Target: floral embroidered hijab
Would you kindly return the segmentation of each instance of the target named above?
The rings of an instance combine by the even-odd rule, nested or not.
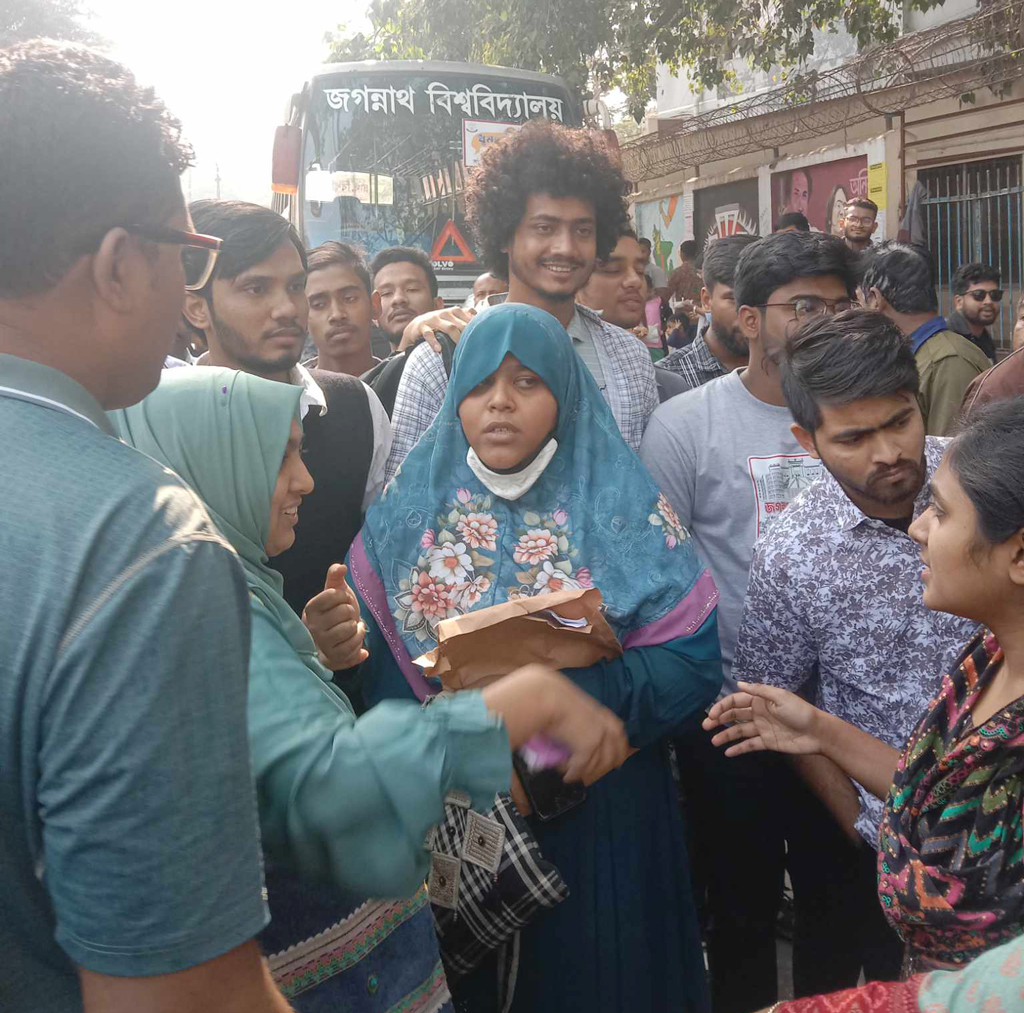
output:
[[[680,606],[704,572],[688,534],[634,452],[624,442],[597,385],[572,346],[570,336],[552,315],[531,306],[507,303],[481,313],[468,325],[457,347],[446,398],[434,422],[410,454],[381,498],[371,508],[349,559],[358,585],[382,584],[389,617],[377,616],[382,629],[392,626],[412,658],[433,646],[438,621],[507,600],[571,588],[599,587],[606,603],[608,621],[620,638],[662,618]],[[468,444],[458,417],[458,406],[468,393],[497,369],[508,354],[543,378],[560,408],[554,436],[559,446],[541,476],[522,497],[512,503],[491,494],[467,465]],[[710,613],[710,599],[701,620]]]

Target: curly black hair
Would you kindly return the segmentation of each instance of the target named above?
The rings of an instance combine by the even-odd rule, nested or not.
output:
[[[501,249],[508,245],[524,214],[528,197],[535,193],[545,193],[557,198],[572,197],[591,202],[595,207],[597,258],[606,260],[629,224],[626,196],[630,186],[619,168],[586,130],[569,129],[551,121],[532,121],[486,149],[465,191],[467,220],[478,241],[482,261],[488,270],[504,279],[508,277],[508,254]]]
[[[179,176],[192,162],[192,149],[181,140],[181,126],[149,88],[141,87],[126,68],[106,56],[79,45],[36,40],[0,50],[0,146],[3,168],[0,172],[0,298],[19,298],[43,292],[56,285],[80,255],[91,251],[107,231],[117,225],[158,224],[183,207]]]

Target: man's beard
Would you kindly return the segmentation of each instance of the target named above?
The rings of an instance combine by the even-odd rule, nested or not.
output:
[[[211,306],[211,321],[219,343],[240,365],[243,371],[260,375],[268,373],[288,372],[295,367],[301,357],[303,345],[299,344],[296,354],[289,353],[280,355],[277,359],[269,359],[260,358],[257,353],[247,342],[242,333],[218,317]]]
[[[583,279],[578,288],[571,292],[567,292],[558,290],[552,291],[539,287],[539,279],[535,276],[540,274],[540,269],[532,273],[526,269],[524,264],[516,259],[510,251],[509,256],[509,275],[513,276],[546,299],[553,302],[571,301],[575,299],[577,292],[585,286],[589,280],[589,275]]]
[[[987,317],[983,316],[981,310],[968,311],[966,305],[960,312],[966,321],[970,324],[982,327],[987,327],[993,324],[998,314],[994,314]]]
[[[863,485],[856,483],[841,471],[832,466],[826,457],[821,457],[822,463],[848,494],[853,493],[865,500],[886,507],[915,499],[923,486],[927,472],[926,460],[922,449],[922,456],[916,465],[909,461],[901,461],[897,467],[901,470],[906,469],[906,478],[900,480],[898,484],[890,486],[882,485],[883,480],[893,474],[893,468],[876,468]]]
[[[724,350],[733,358],[742,359],[749,357],[749,346],[738,325],[728,328],[717,326],[712,319],[711,327],[717,340]]]

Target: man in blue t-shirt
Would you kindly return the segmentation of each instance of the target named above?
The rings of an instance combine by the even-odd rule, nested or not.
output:
[[[24,1013],[146,1013],[185,1009],[199,1013],[285,1013],[289,1008],[270,979],[253,938],[266,923],[255,799],[249,768],[245,710],[249,637],[245,583],[236,559],[194,494],[175,475],[115,439],[103,411],[135,403],[156,386],[185,301],[182,248],[194,247],[198,270],[211,268],[216,243],[192,234],[178,178],[191,159],[176,119],[119,64],[81,47],[36,41],[0,51],[0,432],[3,520],[0,530],[0,876],[5,894],[0,926],[0,1009]]]

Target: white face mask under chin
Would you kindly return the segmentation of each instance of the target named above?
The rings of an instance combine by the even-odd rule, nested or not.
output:
[[[509,501],[517,500],[530,490],[543,473],[558,448],[557,441],[552,437],[533,460],[521,470],[514,473],[499,474],[489,469],[479,458],[471,446],[467,454],[467,463],[474,474],[492,494]]]

